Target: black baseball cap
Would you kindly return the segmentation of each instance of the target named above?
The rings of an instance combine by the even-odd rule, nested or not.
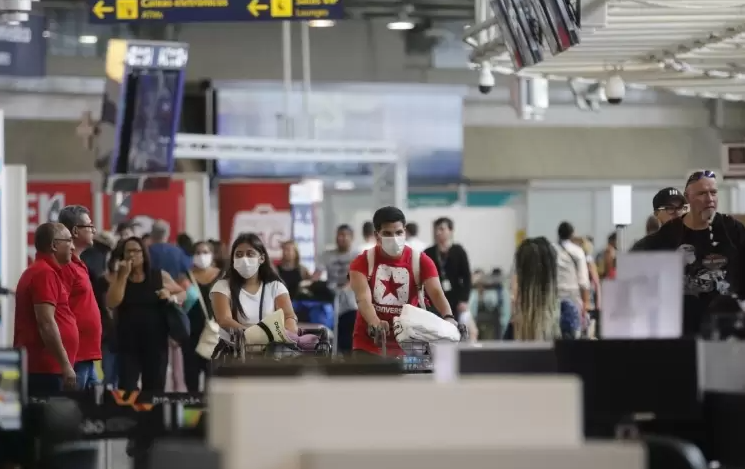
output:
[[[653,197],[653,210],[655,211],[663,207],[667,207],[674,206],[678,204],[686,204],[687,202],[685,196],[677,189],[673,187],[669,187],[661,190]]]

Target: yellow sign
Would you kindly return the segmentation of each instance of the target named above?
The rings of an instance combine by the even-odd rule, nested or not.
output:
[[[104,19],[105,15],[108,13],[114,13],[114,7],[106,6],[104,0],[100,0],[94,4],[93,9],[92,9],[95,16],[100,19]]]
[[[293,17],[293,0],[270,0],[270,16],[274,18],[278,18]]]
[[[116,18],[119,20],[134,20],[138,19],[139,15],[138,8],[138,0],[116,0]]]
[[[266,5],[260,4],[258,0],[251,0],[249,4],[247,5],[247,9],[252,16],[257,17],[259,16],[261,11],[266,11],[269,7]]]

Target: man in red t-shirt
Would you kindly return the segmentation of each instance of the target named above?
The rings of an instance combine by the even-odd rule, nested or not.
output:
[[[376,354],[380,354],[381,350],[368,331],[370,327],[383,328],[387,335],[386,347],[387,353],[398,354],[402,352],[390,331],[393,318],[401,314],[402,307],[407,304],[424,307],[418,304],[418,286],[414,274],[412,248],[406,246],[405,217],[400,209],[388,206],[376,211],[373,218],[376,241],[373,269],[368,268],[368,255],[366,251],[357,256],[350,265],[350,281],[357,300],[358,308],[353,338],[353,350]],[[419,282],[437,310],[443,318],[457,325],[441,286],[438,273],[434,261],[423,253],[419,253]]]
[[[64,389],[76,389],[76,376],[73,366],[77,353],[79,336],[75,318],[69,306],[67,288],[61,274],[64,265],[70,262],[72,255],[72,238],[69,230],[59,223],[43,223],[37,228],[35,234],[36,259],[23,273],[16,288],[14,336],[14,347],[25,348],[27,353],[28,369],[28,392],[32,395],[49,395]]]
[[[74,250],[71,262],[62,267],[62,275],[68,289],[70,306],[75,315],[79,334],[79,346],[74,366],[77,376],[77,384],[80,389],[85,389],[98,384],[98,379],[96,374],[95,361],[102,359],[101,348],[102,330],[101,313],[95,298],[88,270],[84,262],[80,259],[79,254],[92,246],[95,233],[95,228],[91,221],[90,212],[87,208],[79,205],[72,205],[64,207],[59,213],[57,220],[68,229],[72,236]]]

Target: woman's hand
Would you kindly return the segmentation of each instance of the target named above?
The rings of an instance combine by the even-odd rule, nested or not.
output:
[[[157,291],[156,292],[156,293],[159,299],[164,300],[169,300],[173,297],[172,296],[171,292],[167,289],[163,288]]]

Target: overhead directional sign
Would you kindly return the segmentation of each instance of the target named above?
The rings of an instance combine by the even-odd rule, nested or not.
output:
[[[254,21],[304,21],[316,19],[342,19],[344,15],[342,0],[88,0],[90,9],[90,23],[145,22],[184,23],[193,22],[231,22]]]

